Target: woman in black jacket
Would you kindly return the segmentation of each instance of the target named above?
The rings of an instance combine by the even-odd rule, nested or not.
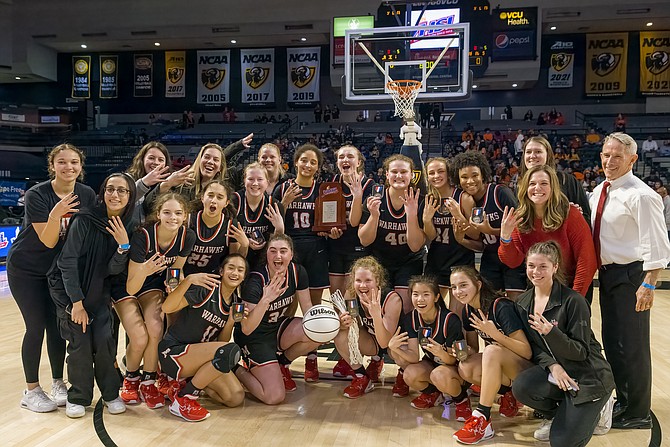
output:
[[[128,227],[132,226],[132,218],[136,192],[135,183],[127,174],[115,173],[106,178],[99,192],[97,205],[89,211],[83,210],[72,218],[68,231],[68,237],[61,253],[48,275],[50,291],[55,304],[62,337],[68,341],[68,377],[70,384],[66,406],[66,415],[74,419],[85,415],[85,406],[90,405],[93,397],[94,378],[100,388],[103,400],[112,415],[125,412],[125,405],[119,397],[120,380],[114,365],[116,349],[111,327],[110,278],[126,269],[129,246]]]
[[[524,329],[533,351],[533,361],[536,365],[520,373],[513,383],[513,392],[517,400],[541,412],[547,419],[533,435],[537,440],[550,441],[552,446],[569,447],[581,447],[588,443],[598,422],[602,410],[615,387],[611,368],[601,353],[602,349],[591,330],[589,306],[583,297],[563,284],[560,279],[561,254],[559,246],[553,241],[536,243],[530,249],[526,258],[527,274],[534,287],[518,297],[517,302],[522,320],[526,323]]]

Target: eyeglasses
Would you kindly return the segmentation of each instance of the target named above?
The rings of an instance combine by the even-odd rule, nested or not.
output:
[[[129,194],[129,190],[125,188],[115,188],[110,186],[105,188],[105,192],[110,195],[112,195],[116,192],[117,193],[119,197],[123,197]]]

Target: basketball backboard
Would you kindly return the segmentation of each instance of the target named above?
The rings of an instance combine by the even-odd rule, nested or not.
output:
[[[345,30],[345,67],[342,98],[344,103],[386,103],[390,102],[388,83],[392,81],[405,80],[420,81],[421,85],[416,102],[431,102],[467,98],[471,90],[471,82],[469,70],[469,23],[449,23],[452,19],[424,22],[418,26],[394,27],[351,30]]]

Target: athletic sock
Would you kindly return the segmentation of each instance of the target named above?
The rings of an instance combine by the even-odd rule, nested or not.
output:
[[[356,376],[359,377],[367,376],[366,370],[362,366],[355,370],[354,371]]]
[[[234,374],[235,373],[237,369],[241,367],[241,366],[239,363],[235,365],[231,368],[231,372]]]
[[[378,355],[373,355],[371,358],[372,361],[376,361],[377,362],[381,360],[381,357]]]
[[[469,383],[467,387],[464,384],[461,389],[461,393],[457,396],[454,397],[454,401],[457,403],[461,402],[468,397],[468,395]]]
[[[498,391],[498,394],[503,395],[510,391],[511,391],[511,387],[507,386],[501,385]]]
[[[291,364],[293,362],[287,358],[284,353],[282,353],[278,356],[278,360],[279,364],[283,366],[287,366]]]
[[[483,406],[481,403],[477,405],[476,411],[478,411],[484,415],[487,421],[490,420],[491,414],[491,407]]]
[[[437,392],[438,390],[433,384],[429,384],[425,389],[421,390],[421,393],[426,394],[431,394]]]
[[[139,368],[138,370],[133,371],[127,370],[129,371],[126,371],[125,379],[126,378],[130,380],[139,380],[141,375]]]
[[[317,351],[311,351],[307,356],[308,359],[313,360],[317,359]]]
[[[186,397],[186,396],[194,398],[198,397],[201,394],[202,390],[198,388],[195,387],[192,383],[192,381],[190,381],[179,391],[178,396],[181,397]]]
[[[150,372],[144,371],[142,375],[141,383],[146,384],[150,384],[155,383],[155,382],[157,378],[157,372],[153,371],[154,372]]]

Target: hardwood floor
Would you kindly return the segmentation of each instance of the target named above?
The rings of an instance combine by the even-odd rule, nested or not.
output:
[[[441,418],[442,406],[421,412],[410,407],[408,398],[398,399],[390,395],[397,367],[386,365],[383,374],[386,383],[377,385],[373,392],[357,400],[346,399],[341,394],[348,381],[323,379],[317,384],[307,384],[297,378],[298,390],[288,394],[283,405],[268,407],[248,397],[242,407],[229,409],[218,406],[208,399],[203,399],[203,403],[213,415],[203,423],[191,424],[172,416],[166,408],[151,411],[144,405],[130,406],[125,414],[113,416],[104,411],[103,420],[110,437],[118,446],[179,445],[226,446],[357,446],[361,447],[459,445],[451,436],[463,423]],[[0,403],[4,416],[0,420],[0,446],[40,446],[65,445],[69,447],[101,445],[93,424],[93,407],[89,408],[85,417],[78,420],[67,419],[63,408],[48,414],[38,414],[19,408],[20,396],[24,386],[20,355],[20,345],[24,327],[16,305],[5,286],[4,272],[0,272],[0,313],[3,317],[2,330],[4,341],[0,347]],[[654,367],[653,410],[664,431],[663,441],[670,442],[670,334],[665,316],[670,314],[670,290],[658,290],[652,314],[652,347]],[[533,439],[532,434],[539,423],[526,406],[516,418],[506,419],[499,417],[496,404],[493,410],[493,424],[496,434],[493,439],[480,445],[503,447],[549,445]],[[627,431],[614,430],[604,436],[594,436],[589,446],[648,446],[651,435],[649,430]],[[50,371],[45,350],[40,373],[44,389],[50,390]],[[599,338],[600,318],[596,290],[593,309],[593,327]],[[330,375],[334,362],[319,358],[319,365],[323,376]],[[303,358],[292,364],[292,370],[299,376],[303,367]],[[663,275],[670,280],[670,275],[667,270]]]

